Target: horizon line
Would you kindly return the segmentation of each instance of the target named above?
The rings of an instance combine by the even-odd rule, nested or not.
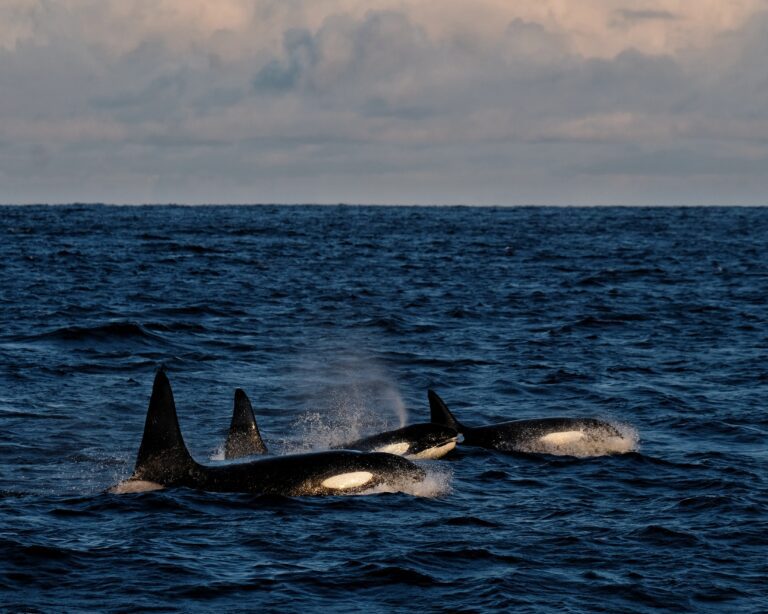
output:
[[[101,207],[375,207],[432,208],[436,207],[473,208],[759,208],[768,207],[768,203],[720,203],[716,204],[688,203],[651,203],[647,204],[627,203],[597,204],[574,203],[570,204],[556,203],[519,203],[515,204],[459,203],[371,203],[339,202],[193,202],[128,202],[124,203],[91,201],[53,202],[30,202],[16,203],[0,203],[0,207],[76,207],[80,206]]]

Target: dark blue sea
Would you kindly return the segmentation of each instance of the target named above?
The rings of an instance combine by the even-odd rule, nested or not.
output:
[[[200,207],[0,207],[0,610],[12,612],[251,612],[517,611],[522,612],[767,612],[768,597],[768,208],[504,208],[308,206]],[[430,483],[420,492],[338,497],[283,498],[174,489],[118,496],[104,491],[132,473],[155,371],[161,363],[168,369],[186,442],[198,461],[217,463],[231,414],[234,388],[248,391],[268,445],[279,453],[320,448],[337,439],[428,420],[427,388],[435,389],[459,418],[471,425],[521,418],[588,415],[621,424],[638,438],[633,452],[590,457],[508,454],[461,446],[443,460],[427,462]]]

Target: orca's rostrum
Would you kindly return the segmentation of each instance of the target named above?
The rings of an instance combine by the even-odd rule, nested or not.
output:
[[[382,485],[398,490],[398,484],[418,482],[425,477],[425,471],[403,457],[382,453],[367,453],[343,450],[271,457],[244,462],[215,465],[203,465],[194,460],[187,449],[180,430],[171,385],[162,367],[156,374],[145,423],[143,436],[132,477],[111,489],[116,493],[134,492],[167,487],[186,487],[215,492],[237,492],[288,496],[342,494],[358,492]]]

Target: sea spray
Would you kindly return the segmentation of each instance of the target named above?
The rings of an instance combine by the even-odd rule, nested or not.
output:
[[[334,352],[330,358],[322,353],[314,353],[305,357],[299,365],[301,381],[298,385],[308,409],[292,423],[292,432],[280,441],[282,453],[322,449],[338,446],[371,434],[405,426],[408,421],[408,415],[399,388],[384,366],[370,355],[353,349]]]
[[[418,497],[433,498],[449,495],[452,491],[453,470],[448,464],[436,461],[420,464],[426,471],[426,475],[423,480],[415,482],[405,478],[374,487],[359,494],[364,495],[400,492]]]

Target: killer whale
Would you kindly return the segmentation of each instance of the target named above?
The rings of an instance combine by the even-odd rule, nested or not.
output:
[[[339,447],[363,451],[387,452],[414,459],[436,459],[441,458],[456,447],[458,436],[456,429],[447,425],[434,423],[420,423],[362,438]]]
[[[455,428],[463,437],[462,444],[509,452],[556,453],[583,456],[631,451],[633,443],[629,440],[614,426],[607,422],[592,418],[581,418],[559,417],[517,420],[477,427],[469,427],[458,421],[441,398],[432,390],[428,390],[431,422]]]
[[[336,447],[336,449],[346,449],[367,452],[382,452],[394,454],[413,459],[434,459],[441,458],[456,446],[458,434],[454,428],[436,423],[420,423],[359,439]],[[261,437],[250,400],[242,389],[236,389],[235,394],[234,408],[230,426],[224,448],[224,458],[230,460],[245,456],[267,454],[267,448]]]
[[[200,464],[193,459],[184,442],[179,425],[172,388],[163,368],[156,373],[142,437],[133,474],[129,479],[110,490],[115,494],[168,487],[185,487],[214,492],[235,492],[291,496],[306,495],[325,495],[358,492],[380,485],[395,486],[403,481],[416,482],[424,479],[425,471],[403,457],[380,453],[367,453],[345,450],[272,457],[245,462],[209,466]]]

